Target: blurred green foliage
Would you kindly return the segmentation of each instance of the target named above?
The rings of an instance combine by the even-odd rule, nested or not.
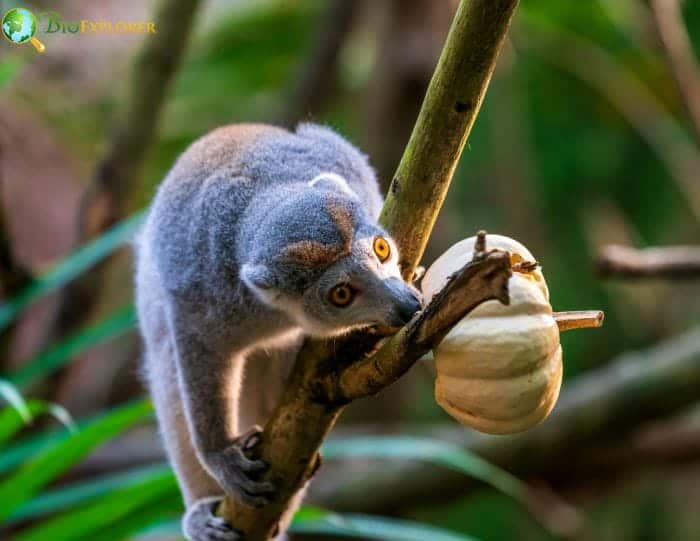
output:
[[[594,0],[587,2],[524,0],[502,61],[457,172],[445,209],[449,245],[481,228],[513,236],[532,248],[544,266],[555,310],[601,308],[608,314],[604,329],[563,334],[567,378],[574,376],[625,350],[640,347],[700,321],[700,306],[685,293],[652,296],[638,288],[602,282],[593,274],[593,260],[600,243],[624,235],[637,244],[692,243],[700,239],[700,226],[671,171],[606,95],[554,60],[556,50],[574,59],[579,37],[602,50],[617,67],[645,87],[678,128],[677,138],[691,139],[681,103],[662,55],[649,33],[645,3],[634,0]],[[23,401],[5,381],[0,393],[15,406],[0,410],[0,516],[16,525],[39,518],[14,539],[60,539],[86,539],[100,531],[100,539],[120,539],[180,513],[180,499],[170,469],[158,466],[47,489],[95,447],[149,417],[150,406],[142,401],[79,423],[75,434],[63,428],[27,436],[20,433],[29,419],[48,412],[65,421],[68,417],[53,405],[34,399]],[[321,1],[267,1],[232,8],[197,31],[192,48],[170,95],[157,142],[144,174],[144,186],[131,208],[142,209],[176,156],[193,140],[216,125],[242,121],[273,121],[283,117],[290,91],[307,54],[322,11]],[[414,519],[485,539],[552,539],[516,501],[497,492],[483,490],[451,504],[430,504],[412,514]],[[687,530],[658,517],[673,513],[653,485],[625,492],[590,509],[600,539],[693,539]],[[371,70],[366,67],[380,41],[360,36],[349,46],[337,71],[337,95],[317,120],[335,125],[355,141],[361,140],[361,111]],[[143,216],[139,214],[57,265],[18,296],[0,305],[0,327],[6,327],[26,308],[121,246],[133,233]],[[511,496],[521,490],[520,482],[446,446],[426,454],[415,441],[395,438],[381,444],[350,440],[329,444],[328,453],[343,456],[377,455],[399,459],[431,459],[506,489]],[[124,332],[134,324],[130,305],[30,360],[11,380],[23,385],[44,379],[80,353]],[[346,517],[311,508],[301,513],[296,529],[360,537],[370,532],[392,539],[455,538],[455,534],[425,530],[426,526],[358,516]],[[100,133],[119,99],[106,99],[72,106],[82,113],[69,116],[70,107],[52,108],[37,99],[29,102],[54,119],[72,148],[83,148]],[[418,384],[403,420],[445,420],[445,416],[434,403],[431,384]],[[0,89],[22,75],[25,55],[0,57]],[[700,55],[700,2],[684,2],[684,15],[696,52]],[[685,309],[673,311],[662,305],[652,315],[647,308],[662,299]]]

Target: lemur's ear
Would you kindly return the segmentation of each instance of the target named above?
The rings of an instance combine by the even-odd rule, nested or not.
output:
[[[309,181],[308,185],[313,187],[316,186],[334,190],[338,190],[350,196],[356,196],[355,192],[350,188],[346,180],[341,176],[335,173],[329,172],[325,172],[318,175]]]
[[[244,264],[241,268],[241,276],[245,284],[254,291],[259,290],[265,291],[273,289],[276,284],[273,276],[269,269],[265,265],[259,264]]]

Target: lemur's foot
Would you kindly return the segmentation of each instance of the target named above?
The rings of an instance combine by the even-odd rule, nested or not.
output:
[[[183,519],[183,531],[188,540],[193,541],[243,541],[244,537],[241,531],[235,529],[224,519],[215,515],[216,509],[223,499],[220,497],[213,497],[198,500],[189,508]]]
[[[262,432],[261,427],[255,426],[247,432],[235,439],[233,443],[222,453],[216,462],[218,467],[217,477],[226,493],[233,494],[245,504],[254,507],[261,507],[268,504],[276,491],[275,485],[268,481],[259,481],[258,477],[268,469],[268,464],[262,460],[249,458],[248,454],[259,444]]]

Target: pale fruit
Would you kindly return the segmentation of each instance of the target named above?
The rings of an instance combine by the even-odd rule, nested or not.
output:
[[[543,420],[552,409],[558,397],[562,379],[562,355],[557,324],[553,317],[546,283],[540,268],[528,273],[514,272],[509,281],[510,304],[506,306],[495,300],[481,304],[455,326],[434,351],[436,370],[435,396],[439,405],[460,422],[483,432],[505,434],[523,431]],[[448,277],[472,260],[476,236],[455,244],[429,268],[422,280],[422,289],[427,303],[446,284]],[[486,248],[510,251],[512,263],[536,260],[522,244],[513,239],[497,235],[486,235]]]

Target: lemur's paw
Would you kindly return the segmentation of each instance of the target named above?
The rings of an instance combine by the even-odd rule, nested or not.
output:
[[[258,481],[258,477],[268,470],[268,465],[264,460],[250,458],[248,455],[260,442],[262,431],[260,427],[256,426],[234,440],[233,444],[224,451],[222,469],[219,480],[222,486],[227,493],[236,495],[244,504],[254,507],[261,507],[267,505],[271,500],[276,490],[275,485],[268,481]]]
[[[188,540],[193,541],[243,541],[244,537],[240,531],[235,529],[224,519],[215,515],[216,509],[223,499],[220,497],[213,497],[198,500],[189,508],[183,519],[183,531]]]

